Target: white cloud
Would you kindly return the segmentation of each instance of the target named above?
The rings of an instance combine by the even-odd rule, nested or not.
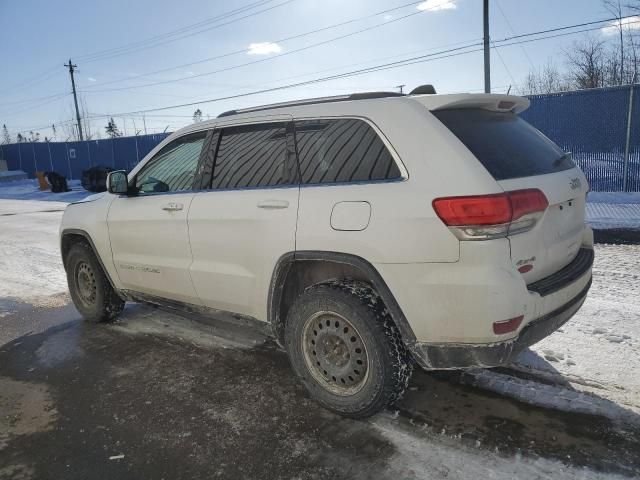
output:
[[[619,26],[622,24],[623,30],[636,29],[640,29],[640,16],[637,15],[622,19],[621,21],[617,20],[611,22],[605,27],[601,28],[601,32],[606,35],[618,34],[619,30]]]
[[[263,42],[261,43],[253,43],[249,45],[247,53],[250,55],[266,55],[274,53],[279,53],[283,50],[277,43],[269,42]]]
[[[91,77],[87,77],[87,79],[91,82],[96,82],[97,80],[95,78]]]
[[[434,11],[456,9],[457,9],[456,0],[426,0],[421,3],[417,5],[417,9],[420,10]]]

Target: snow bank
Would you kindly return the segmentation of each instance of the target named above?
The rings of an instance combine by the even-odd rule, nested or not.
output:
[[[510,480],[517,479],[549,479],[554,478],[590,480],[597,479],[621,479],[625,477],[609,473],[599,473],[586,468],[577,468],[557,461],[540,458],[532,458],[519,455],[505,457],[498,452],[470,448],[457,441],[420,432],[403,425],[389,414],[375,416],[370,422],[382,435],[396,447],[396,452],[388,464],[388,471],[400,479],[433,479],[437,478]]]
[[[595,229],[640,229],[640,192],[589,192],[586,207],[586,218],[591,227]]]
[[[0,184],[0,199],[49,201],[71,203],[82,199],[93,193],[83,189],[79,180],[74,180],[68,181],[68,186],[71,190],[70,192],[56,193],[49,191],[40,191],[37,180],[33,179],[24,179]],[[0,215],[2,212],[2,207],[0,204]]]

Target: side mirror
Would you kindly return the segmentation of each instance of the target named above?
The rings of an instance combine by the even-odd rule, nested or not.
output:
[[[126,195],[128,192],[128,180],[126,171],[122,170],[108,172],[106,183],[107,183],[107,189],[109,193],[121,195]]]

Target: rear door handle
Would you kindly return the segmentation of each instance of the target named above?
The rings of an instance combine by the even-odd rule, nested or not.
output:
[[[174,202],[170,202],[163,205],[162,204],[162,209],[166,211],[178,211],[183,209],[183,204]]]
[[[266,200],[258,202],[257,207],[265,209],[283,209],[288,208],[289,202],[285,200]]]

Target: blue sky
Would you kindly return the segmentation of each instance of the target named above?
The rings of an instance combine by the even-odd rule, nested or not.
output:
[[[227,1],[185,0],[179,2],[160,0],[132,0],[44,2],[0,0],[0,40],[3,47],[3,73],[0,77],[0,124],[6,124],[12,135],[38,128],[42,136],[53,134],[45,125],[58,124],[56,140],[66,140],[74,112],[68,71],[62,66],[70,57],[77,64],[76,81],[85,110],[91,117],[91,131],[104,137],[105,115],[122,113],[239,94],[317,78],[449,49],[482,40],[482,0],[429,0],[375,16],[371,14],[411,3],[410,0],[248,0]],[[403,83],[406,89],[431,82],[439,92],[481,91],[483,87],[482,52],[477,52],[284,90],[193,106],[145,113],[147,132],[178,129],[188,123],[195,108],[201,108],[205,118],[233,108],[310,97],[371,90],[394,90]],[[520,34],[610,17],[599,0],[491,0],[491,35],[494,40]],[[540,67],[552,58],[559,66],[563,64],[563,49],[582,36],[574,35],[492,50],[492,83],[495,91],[504,92],[511,84],[514,91],[531,69]],[[114,117],[120,129],[130,134],[144,129],[142,113]],[[134,44],[180,29],[184,38],[160,37],[162,45],[139,49]],[[286,41],[278,40],[365,16],[369,18]],[[213,22],[196,24],[251,5],[244,11]],[[206,62],[174,67],[233,52],[237,53]],[[329,40],[371,27],[370,30],[334,41]],[[113,51],[99,58],[94,54],[107,50]],[[598,30],[593,36],[606,35]],[[315,47],[310,45],[331,41]]]

